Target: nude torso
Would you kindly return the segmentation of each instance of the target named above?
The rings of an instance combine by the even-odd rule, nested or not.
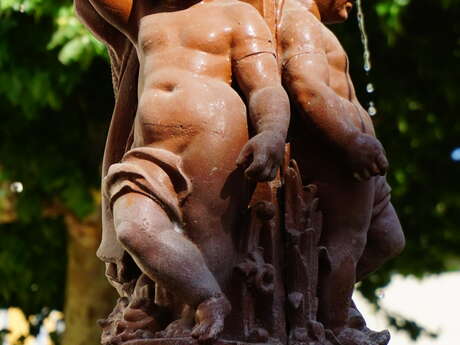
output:
[[[355,92],[348,72],[349,67],[348,64],[348,58],[340,43],[332,32],[327,27],[323,26],[322,28],[325,45],[325,51],[327,56],[329,68],[329,86],[339,95],[344,98],[351,100],[356,100]]]
[[[313,79],[322,81],[341,98],[352,103],[359,112],[346,111],[338,112],[338,116],[348,117],[352,121],[347,121],[360,131],[375,136],[373,125],[369,115],[359,103],[349,73],[349,61],[346,53],[336,36],[304,6],[299,4],[296,0],[288,0],[283,15],[279,30],[281,38],[280,43],[280,55],[284,64],[290,63],[291,59],[304,59],[310,63],[318,64],[318,66],[307,72],[316,74]],[[348,181],[351,175],[337,155],[329,146],[323,144],[312,127],[308,127],[300,120],[302,112],[295,112],[293,118],[297,125],[291,130],[295,143],[291,145],[298,162],[302,167],[301,171],[307,183],[322,181]],[[299,75],[304,76],[303,71],[295,70]]]
[[[154,14],[143,17],[140,22],[137,47],[140,64],[139,81],[139,101],[134,128],[134,147],[146,146],[165,149],[182,157],[185,172],[192,181],[193,191],[182,206],[186,233],[199,247],[207,261],[212,264],[210,268],[220,282],[226,274],[222,267],[230,266],[225,263],[234,251],[231,243],[231,232],[245,205],[245,179],[236,164],[237,157],[248,138],[246,106],[232,87],[232,45],[234,22],[225,15],[226,7],[238,2],[231,0],[219,0],[212,3],[200,3],[182,11]],[[229,180],[233,180],[232,190],[225,190]]]
[[[176,141],[174,151],[181,154],[187,145],[176,136],[184,136],[184,141],[204,131],[212,132],[217,135],[222,135],[229,119],[222,112],[233,107],[235,113],[241,113],[244,107],[239,97],[231,87],[231,58],[230,53],[232,33],[232,22],[225,23],[222,6],[204,3],[200,3],[186,10],[168,13],[159,13],[146,16],[141,20],[138,37],[138,52],[140,63],[139,88],[139,104],[136,121],[135,146],[169,145],[172,138]]]
[[[320,123],[322,115],[329,119],[324,113],[333,114],[339,124],[345,118],[347,124],[366,134],[374,135],[373,126],[369,115],[359,103],[349,74],[349,66],[347,54],[335,35],[303,5],[299,5],[296,0],[289,0],[289,5],[283,17],[281,31],[281,52],[284,64],[292,63],[297,68],[289,70],[290,77],[284,80],[288,83],[285,87],[290,88],[296,81],[296,77],[306,81],[302,85],[304,89],[292,89],[314,101],[317,94],[323,92],[327,95],[325,102],[320,109],[314,108],[315,114],[309,114],[298,105],[298,110],[293,115],[295,123],[291,130],[291,156],[297,161],[304,185],[315,184],[318,188],[319,203],[324,216],[323,235],[327,244],[328,236],[337,234],[344,237],[339,242],[346,243],[352,234],[356,235],[360,245],[368,229],[374,201],[374,180],[358,182],[354,180],[352,173],[344,161],[343,152],[330,137],[323,136],[323,132],[328,131],[336,136],[340,136],[342,132],[336,132],[328,126],[316,128],[314,122],[303,122],[301,117],[316,116]],[[334,98],[329,105],[327,97]],[[340,107],[342,101],[348,106]],[[339,97],[333,97],[331,90]],[[291,58],[300,60],[290,62]],[[306,66],[306,70],[302,70],[301,66]],[[295,64],[301,60],[303,64]]]
[[[296,0],[291,0],[286,3],[281,23],[281,39],[279,43],[281,47],[282,64],[289,63],[289,59],[294,59],[298,56],[314,54],[320,56],[324,56],[327,61],[327,71],[318,72],[330,88],[339,96],[353,103],[359,110],[359,116],[355,113],[347,113],[342,116],[350,116],[353,124],[359,129],[368,134],[374,134],[373,126],[370,117],[360,104],[356,96],[353,84],[349,74],[349,61],[346,53],[336,36],[304,6],[299,4]]]

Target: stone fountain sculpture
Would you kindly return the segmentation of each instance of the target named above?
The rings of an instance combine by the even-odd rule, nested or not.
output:
[[[252,0],[245,3],[237,0],[157,0],[74,0],[79,17],[109,49],[116,102],[106,145],[103,166],[103,239],[97,255],[106,263],[106,276],[121,295],[112,313],[102,322],[102,345],[147,345],[211,343],[230,344],[386,345],[390,334],[369,330],[351,298],[354,284],[401,251],[405,241],[395,212],[390,202],[390,189],[384,177],[388,164],[381,143],[375,138],[372,122],[356,98],[348,72],[348,59],[337,39],[323,24],[346,20],[353,2],[342,0]]]

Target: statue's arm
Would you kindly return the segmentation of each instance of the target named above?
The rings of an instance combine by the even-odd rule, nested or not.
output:
[[[360,109],[349,100],[338,95],[330,86],[328,61],[321,28],[313,22],[309,22],[305,17],[296,20],[294,16],[289,22],[297,25],[288,25],[280,30],[280,35],[282,51],[282,74],[283,82],[292,100],[298,105],[301,110],[300,114],[308,125],[316,129],[343,154],[344,159],[357,179],[366,179],[373,175],[384,174],[388,165],[382,145],[374,136],[364,133],[360,120]]]
[[[297,18],[292,16],[289,23],[280,29],[282,50],[281,55],[282,74],[283,82],[293,101],[301,108],[303,117],[326,136],[328,140],[339,146],[346,146],[349,140],[360,133],[359,123],[354,123],[350,114],[357,113],[358,109],[351,102],[337,94],[330,86],[328,61],[320,27],[313,22],[309,22],[308,18]]]
[[[128,36],[130,39],[134,39],[137,35],[137,29],[140,10],[139,5],[140,1],[128,0],[83,0],[90,3],[101,17],[121,32]]]
[[[275,176],[283,157],[285,143],[290,117],[290,109],[288,96],[281,84],[279,73],[270,31],[264,20],[254,8],[245,4],[238,12],[238,24],[234,33],[232,48],[233,70],[239,86],[247,100],[249,117],[256,134],[248,143],[242,151],[238,162],[243,165],[252,159],[252,163],[246,171],[247,175],[260,181],[272,180]]]
[[[124,35],[108,22],[97,12],[89,0],[75,0],[74,2],[75,10],[79,18],[90,30],[96,37],[114,51],[118,58],[123,49],[126,38]]]
[[[290,117],[290,109],[288,96],[281,84],[277,63],[273,54],[261,53],[247,57],[240,61],[235,68],[236,79],[241,89],[247,100],[249,116],[252,125],[257,133],[269,131],[285,139],[286,138]]]

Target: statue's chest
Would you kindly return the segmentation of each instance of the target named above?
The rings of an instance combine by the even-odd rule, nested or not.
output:
[[[165,49],[175,48],[179,47],[206,52],[206,53],[222,55],[229,51],[231,43],[231,33],[232,29],[230,25],[226,25],[225,18],[211,11],[204,11],[201,13],[192,13],[188,11],[180,11],[171,13],[160,13],[147,16],[142,19],[139,28],[139,46],[145,54],[150,52],[155,53]]]
[[[348,59],[346,53],[338,40],[333,33],[328,30],[325,30],[326,51],[329,65],[331,69],[335,70],[339,73],[348,73]]]
[[[326,37],[326,51],[329,68],[329,83],[330,87],[343,97],[348,98],[350,97],[352,90],[351,80],[349,78],[349,62],[346,53],[338,40],[333,33],[327,30],[325,37]]]

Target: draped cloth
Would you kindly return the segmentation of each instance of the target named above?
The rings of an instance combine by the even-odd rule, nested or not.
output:
[[[125,153],[131,147],[133,124],[137,108],[137,91],[139,64],[135,48],[128,39],[97,12],[88,0],[75,0],[75,9],[80,19],[95,36],[107,46],[111,63],[112,77],[115,96],[115,105],[112,116],[105,147],[102,169],[102,175],[103,179],[107,176],[110,166],[121,161]],[[102,204],[102,241],[97,254],[104,262],[114,262],[120,260],[124,254],[124,250],[117,240],[111,215],[110,203],[105,192],[103,193]]]
[[[116,263],[122,261],[125,251],[117,239],[113,221],[112,206],[116,199],[127,192],[133,192],[142,194],[152,199],[160,205],[174,222],[180,223],[182,218],[180,204],[191,191],[191,183],[183,171],[181,158],[173,153],[166,150],[150,148],[140,148],[132,149],[134,119],[137,111],[137,91],[139,67],[139,62],[135,48],[125,35],[119,31],[102,17],[94,8],[88,0],[75,0],[75,7],[78,15],[83,23],[91,30],[93,34],[107,46],[111,62],[112,78],[115,96],[115,103],[105,147],[102,170],[102,240],[97,253],[98,257],[106,262]]]

